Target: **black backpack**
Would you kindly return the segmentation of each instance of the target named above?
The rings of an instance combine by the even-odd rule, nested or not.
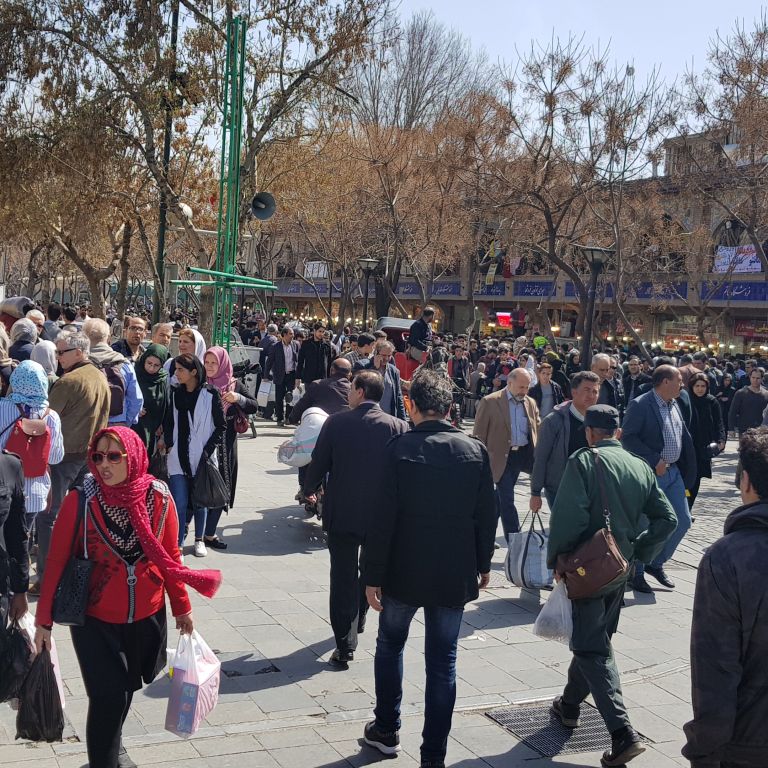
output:
[[[123,362],[115,364],[99,366],[106,377],[110,393],[110,402],[109,417],[120,416],[124,412],[126,389],[125,378],[122,369]]]

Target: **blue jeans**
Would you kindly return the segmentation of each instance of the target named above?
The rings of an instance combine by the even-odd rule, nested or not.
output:
[[[426,671],[425,718],[422,736],[421,761],[445,759],[456,695],[456,665],[457,643],[464,608],[426,607],[424,611],[425,621],[425,653]],[[418,609],[383,594],[383,609],[380,616],[374,667],[376,695],[375,719],[377,727],[384,732],[398,731],[400,727],[400,711],[402,695],[403,651],[412,619]]]
[[[181,548],[184,542],[187,519],[189,499],[189,482],[185,475],[170,475],[168,484],[175,503],[179,520],[179,547]],[[203,507],[193,509],[194,519],[195,540],[202,539],[205,532],[207,512],[207,508]]]
[[[671,558],[691,526],[691,514],[685,493],[685,486],[678,466],[672,465],[663,476],[656,478],[658,485],[674,509],[677,519],[677,527],[665,544],[660,554],[655,558],[651,564],[655,568],[662,567]],[[642,563],[636,563],[636,575],[644,574],[644,567]]]

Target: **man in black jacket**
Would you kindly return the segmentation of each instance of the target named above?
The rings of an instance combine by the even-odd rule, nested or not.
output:
[[[443,768],[456,693],[455,670],[457,643],[465,603],[478,598],[480,589],[488,585],[497,518],[489,457],[484,445],[451,426],[446,420],[454,394],[449,380],[434,370],[422,370],[413,379],[410,391],[414,429],[391,440],[382,461],[381,482],[368,496],[371,501],[371,521],[367,533],[364,571],[369,604],[380,613],[375,665],[376,695],[375,719],[365,726],[364,741],[385,754],[395,754],[399,749],[400,705],[402,693],[402,653],[411,622],[419,606],[424,608],[427,680],[421,768]]]
[[[0,484],[11,493],[0,502],[0,630],[5,628],[7,620],[18,620],[27,612],[27,593],[29,586],[28,530],[26,520],[24,494],[24,480],[20,461],[17,456],[3,451],[0,455]]]
[[[323,425],[303,480],[303,494],[311,498],[327,474],[323,514],[323,526],[326,531],[331,563],[330,584],[330,618],[336,641],[336,648],[329,660],[332,665],[345,668],[356,650],[358,632],[364,628],[367,604],[362,583],[359,578],[360,551],[366,538],[370,492],[387,479],[383,477],[385,447],[393,436],[407,431],[407,423],[385,413],[378,404],[384,392],[383,380],[379,372],[367,370],[356,373],[349,395],[350,408],[332,415]],[[339,359],[338,363],[349,365],[349,361]]]
[[[420,364],[424,363],[428,351],[432,341],[432,332],[431,323],[434,318],[435,312],[434,308],[427,306],[424,309],[420,318],[413,322],[409,330],[409,335],[407,340],[408,350],[408,355]]]
[[[288,421],[292,424],[298,424],[304,412],[311,407],[320,408],[330,416],[340,411],[348,409],[351,384],[352,365],[348,359],[338,358],[331,363],[329,377],[307,385],[305,393],[293,407]]]
[[[651,377],[642,372],[640,360],[637,356],[629,357],[628,364],[628,369],[623,378],[624,401],[625,409],[629,406],[629,403],[649,388],[651,384]],[[645,389],[641,389],[646,385],[648,385]]]
[[[312,337],[301,344],[297,372],[297,377],[305,384],[327,378],[329,374],[331,363],[335,356],[329,342],[325,340],[325,326],[319,322],[313,326]]]
[[[741,469],[739,487],[743,504],[731,513],[725,523],[724,536],[707,550],[699,566],[694,601],[691,635],[691,664],[693,719],[684,728],[688,740],[682,752],[694,768],[718,768],[728,766],[743,768],[763,768],[768,754],[768,666],[765,662],[768,651],[768,584],[763,576],[768,555],[768,427],[747,430],[741,439],[739,453]]]
[[[278,426],[284,426],[285,395],[292,391],[295,385],[297,375],[296,370],[300,352],[298,342],[293,340],[294,332],[290,327],[284,327],[281,332],[281,340],[270,347],[264,368],[264,379],[268,381],[274,381],[275,389],[275,410]]]

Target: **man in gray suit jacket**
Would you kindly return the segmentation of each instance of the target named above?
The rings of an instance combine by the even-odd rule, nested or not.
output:
[[[367,513],[371,491],[380,485],[385,465],[383,460],[385,448],[391,437],[409,431],[406,422],[386,414],[378,404],[384,393],[384,379],[377,371],[363,370],[355,375],[349,395],[350,410],[341,411],[329,417],[322,427],[303,481],[302,492],[311,500],[324,478],[328,475],[323,508],[323,527],[326,531],[331,564],[330,583],[330,618],[337,646],[329,661],[334,666],[345,668],[352,659],[357,646],[358,634],[364,628],[367,603],[364,584],[360,581],[360,566],[368,525]]]
[[[677,529],[667,541],[660,555],[644,570],[669,590],[676,586],[664,570],[664,565],[672,556],[691,525],[691,516],[686,497],[686,489],[694,486],[697,468],[694,445],[678,401],[682,385],[682,374],[672,365],[660,365],[653,371],[652,390],[630,402],[623,424],[621,441],[625,449],[645,460],[655,472],[658,485],[668,498],[677,516]],[[644,579],[642,563],[637,563],[632,585],[635,591],[649,593],[653,591]]]

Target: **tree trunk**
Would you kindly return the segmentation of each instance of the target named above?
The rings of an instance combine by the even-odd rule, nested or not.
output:
[[[132,225],[127,221],[124,226],[123,230],[119,268],[119,274],[116,299],[116,311],[118,318],[124,318],[126,313],[129,282],[129,274],[130,268],[129,259],[132,234]]]

